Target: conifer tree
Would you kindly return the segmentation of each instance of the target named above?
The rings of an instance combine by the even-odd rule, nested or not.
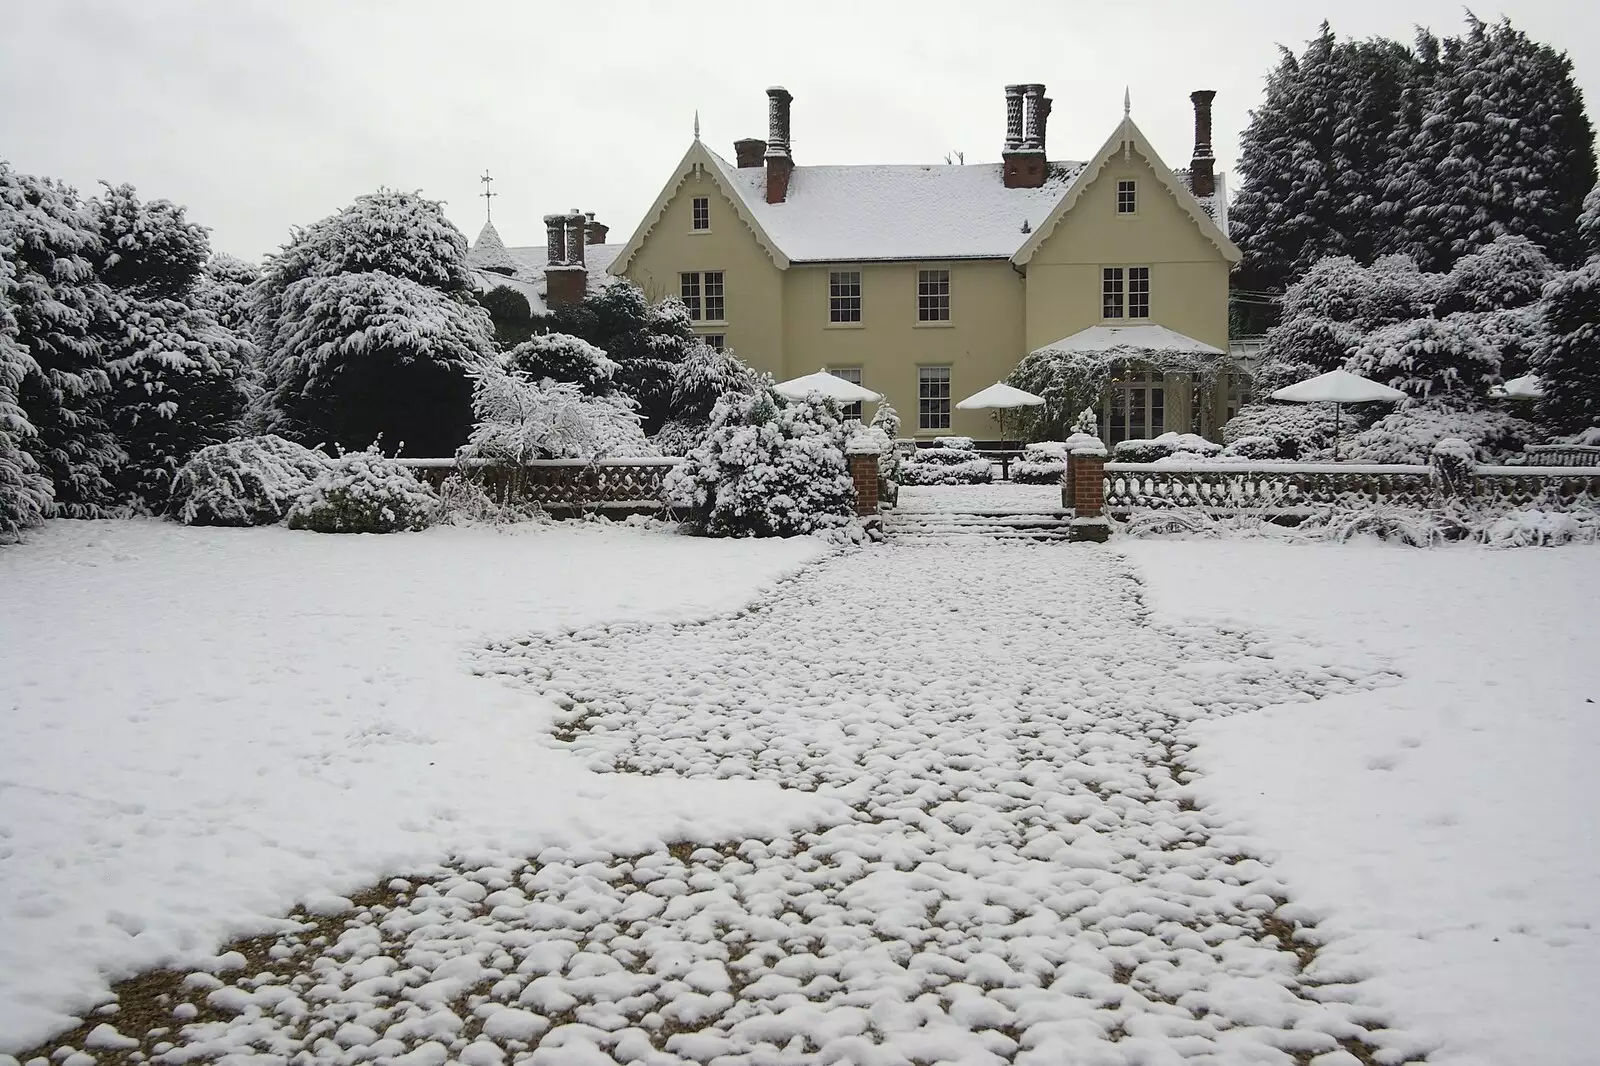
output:
[[[1596,256],[1580,268],[1558,277],[1546,287],[1540,305],[1547,335],[1531,360],[1543,383],[1544,396],[1540,404],[1540,414],[1555,429],[1572,434],[1600,426],[1600,347],[1600,256]]]
[[[1600,255],[1600,180],[1595,185],[1585,197],[1577,225],[1578,238],[1581,251],[1584,256]]]
[[[107,292],[94,273],[101,246],[91,217],[74,189],[51,179],[21,174],[0,161],[0,257],[7,261],[8,334],[31,360],[15,392],[17,405],[34,431],[17,433],[22,446],[54,487],[51,513],[71,517],[100,517],[113,502],[112,480],[124,457],[105,418],[110,386],[99,332],[109,317]]]
[[[50,510],[53,495],[49,480],[41,473],[36,461],[23,445],[37,434],[18,402],[17,393],[26,377],[39,371],[31,355],[18,339],[20,328],[12,311],[14,266],[8,257],[0,253],[0,541],[12,539],[22,530],[39,523]]]

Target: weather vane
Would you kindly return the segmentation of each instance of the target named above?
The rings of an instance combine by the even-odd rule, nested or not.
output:
[[[484,193],[480,194],[486,201],[486,222],[492,221],[492,197],[497,196],[492,190],[491,184],[493,180],[486,168],[486,170],[479,180],[484,184],[485,189]]]

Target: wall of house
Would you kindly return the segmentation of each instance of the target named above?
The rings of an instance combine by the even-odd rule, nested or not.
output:
[[[783,328],[786,374],[791,377],[826,369],[861,367],[863,386],[884,393],[902,417],[902,436],[967,435],[992,438],[999,435],[987,412],[954,411],[953,403],[1007,376],[1022,356],[1023,279],[1006,260],[872,263],[792,264],[785,277]],[[922,365],[951,367],[951,427],[946,429],[919,431],[919,369]],[[862,277],[862,321],[858,324],[830,323],[829,273],[838,270],[860,270]],[[949,269],[951,277],[949,322],[918,322],[918,274],[921,269]]]
[[[680,272],[716,270],[724,271],[726,322],[699,322],[695,328],[701,334],[725,334],[727,344],[747,363],[780,379],[786,376],[783,363],[783,275],[708,172],[697,171],[689,175],[671,197],[662,213],[623,274],[640,286],[653,301],[680,293]],[[709,198],[709,230],[693,230],[692,201],[700,196]]]

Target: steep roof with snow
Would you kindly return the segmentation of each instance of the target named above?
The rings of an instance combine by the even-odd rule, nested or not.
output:
[[[545,273],[548,263],[547,246],[505,247],[492,224],[486,224],[468,254],[467,263],[472,270],[480,292],[486,292],[497,287],[507,287],[519,292],[527,298],[533,311],[539,313],[547,310]],[[616,280],[607,270],[624,246],[619,244],[585,245],[586,287],[592,293]],[[501,272],[495,267],[512,269],[510,276]]]
[[[725,184],[734,190],[768,236],[792,262],[981,258],[1009,258],[1051,211],[1084,167],[1079,162],[1051,162],[1044,186],[1028,189],[1004,187],[1001,163],[965,165],[798,166],[793,169],[784,203],[767,204],[763,168],[737,168],[708,149],[707,153],[721,170]]]

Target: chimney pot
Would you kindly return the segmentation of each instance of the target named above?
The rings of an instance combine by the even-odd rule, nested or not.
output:
[[[1020,84],[1005,85],[1006,117],[1006,130],[1003,150],[1009,152],[1019,149],[1022,141],[1023,121],[1023,102],[1024,86]]]
[[[1025,86],[1026,115],[1023,141],[1021,146],[1023,150],[1043,151],[1043,133],[1040,112],[1040,101],[1043,97],[1045,85],[1036,83],[1032,83]]]
[[[761,139],[753,138],[745,138],[734,142],[734,147],[736,159],[736,166],[741,169],[760,167],[767,148],[767,142]]]
[[[583,213],[573,208],[564,218],[565,228],[566,258],[565,262],[569,265],[580,267],[585,266],[586,225],[587,219]]]
[[[1217,93],[1213,90],[1198,90],[1189,95],[1194,108],[1195,145],[1190,170],[1190,187],[1195,196],[1204,198],[1215,195],[1215,163],[1212,142],[1212,103]]]
[[[547,228],[547,265],[561,265],[566,262],[565,241],[565,218],[560,215],[545,215],[543,220]]]
[[[1006,188],[1039,188],[1046,182],[1045,127],[1051,104],[1050,100],[1044,97],[1045,85],[1037,83],[1006,85],[1007,111],[1007,136],[1003,159],[1003,180]]]
[[[764,155],[766,184],[766,202],[771,203],[785,202],[793,167],[790,140],[790,107],[793,96],[780,86],[767,89],[769,100],[769,134]]]
[[[595,220],[595,212],[587,212],[586,216],[585,229],[585,244],[590,245],[597,245],[604,244],[609,230],[608,226]]]

